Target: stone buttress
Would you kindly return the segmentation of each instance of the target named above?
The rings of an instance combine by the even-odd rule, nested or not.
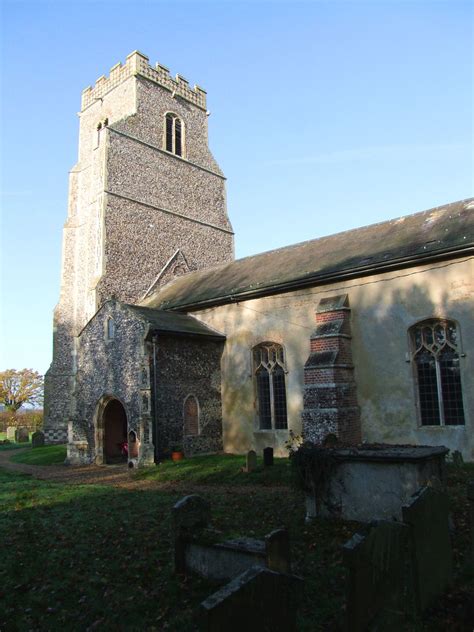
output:
[[[310,339],[311,343],[311,352],[304,368],[304,387],[302,421],[304,439],[316,443],[321,443],[328,435],[334,434],[340,442],[356,444],[361,441],[360,411],[357,400],[357,393],[352,360],[350,317],[351,312],[346,294],[321,300],[316,311],[316,328]]]

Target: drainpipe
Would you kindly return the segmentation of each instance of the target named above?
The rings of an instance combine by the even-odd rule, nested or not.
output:
[[[154,446],[154,452],[155,462],[158,463],[158,454],[157,437],[158,433],[157,424],[157,374],[156,351],[156,346],[157,336],[153,334],[152,341],[153,365],[153,393],[152,397],[153,413],[152,439]]]

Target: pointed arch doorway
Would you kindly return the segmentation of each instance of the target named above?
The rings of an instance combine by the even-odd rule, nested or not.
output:
[[[110,464],[125,463],[127,460],[127,454],[123,447],[127,442],[127,418],[125,409],[121,402],[117,399],[109,399],[103,409],[101,422],[103,454],[103,463]]]

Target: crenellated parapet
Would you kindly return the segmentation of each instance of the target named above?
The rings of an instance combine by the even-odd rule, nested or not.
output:
[[[129,77],[134,76],[141,76],[167,89],[175,96],[179,96],[200,108],[206,110],[206,92],[198,86],[190,87],[188,81],[178,74],[173,78],[170,74],[169,69],[158,63],[153,68],[149,63],[149,58],[137,51],[127,56],[125,64],[117,63],[110,71],[109,77],[103,75],[97,79],[94,87],[88,86],[82,93],[81,111],[83,111]]]

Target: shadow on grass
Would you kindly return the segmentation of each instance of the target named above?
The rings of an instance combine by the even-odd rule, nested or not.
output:
[[[37,448],[31,448],[27,451],[14,455],[10,459],[11,461],[17,463],[22,463],[30,465],[55,465],[64,463],[67,453],[66,445],[51,445]],[[19,444],[23,447],[28,447],[28,444]]]
[[[241,471],[246,462],[245,456],[226,454],[219,455],[197,456],[176,462],[165,460],[154,467],[139,470],[136,475],[139,479],[155,480],[159,482],[178,482],[183,481],[191,483],[206,485],[253,486],[257,485],[268,486],[289,485],[291,481],[291,470],[288,458],[279,458],[274,460],[274,465],[264,468],[262,458],[257,463],[257,469],[249,473]]]
[[[199,603],[217,588],[214,584],[195,577],[179,578],[173,573],[173,548],[170,530],[170,509],[180,496],[174,492],[151,490],[132,491],[97,485],[75,486],[36,480],[28,476],[0,472],[0,502],[3,514],[0,524],[0,540],[3,546],[0,574],[3,595],[9,596],[0,606],[0,629],[31,630],[85,630],[93,626],[103,630],[196,630],[195,613]],[[343,598],[343,572],[341,562],[341,544],[352,534],[348,524],[323,522],[308,526],[304,525],[303,499],[299,493],[283,493],[279,489],[249,488],[248,493],[235,493],[229,488],[211,488],[203,495],[211,502],[214,528],[224,537],[239,535],[261,537],[276,527],[287,526],[290,532],[295,570],[305,575],[312,574],[302,608],[301,630],[315,630],[314,621],[321,621],[321,629],[337,629]]]

